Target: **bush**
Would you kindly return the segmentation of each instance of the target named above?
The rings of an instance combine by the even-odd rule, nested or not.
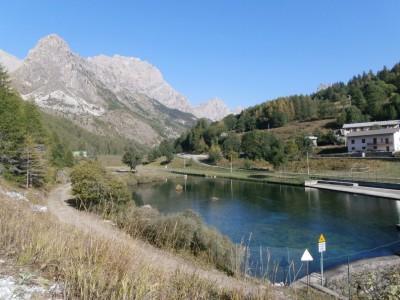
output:
[[[72,186],[72,191],[75,196],[79,208],[92,209],[99,207],[108,213],[117,209],[119,205],[126,203],[131,199],[131,197],[127,189],[126,185],[119,180],[110,173],[96,161],[90,159],[81,161],[73,170],[70,175]]]
[[[206,226],[200,216],[192,210],[187,210],[184,212],[165,215],[160,214],[157,210],[145,207],[132,208],[119,214],[117,223],[127,231],[132,236],[139,237],[160,248],[190,253],[206,262],[214,265],[219,269],[230,275],[236,274],[237,270],[236,266],[235,248],[234,244],[226,237],[213,228]]]

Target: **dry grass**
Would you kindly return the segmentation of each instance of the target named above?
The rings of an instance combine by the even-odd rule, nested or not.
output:
[[[323,128],[329,127],[329,123],[335,122],[335,119],[324,119],[326,120],[321,120],[306,122],[295,122],[288,124],[283,127],[269,129],[268,132],[273,133],[281,140],[285,142],[291,138],[296,136],[299,132],[303,132],[311,136],[315,129],[321,129],[323,133],[328,130]]]
[[[96,157],[100,164],[106,167],[125,167],[127,166],[122,163],[122,155],[101,155]]]
[[[242,272],[243,252],[239,247],[234,245],[229,238],[223,235],[214,228],[207,226],[199,215],[192,210],[171,214],[160,214],[156,209],[145,207],[132,207],[129,209],[124,209],[118,216],[116,221],[121,228],[132,236],[142,239],[157,247],[181,254],[186,257],[194,256],[199,263],[212,266],[230,275],[241,276]]]
[[[178,271],[171,276],[144,261],[125,243],[107,241],[96,235],[84,233],[70,226],[62,225],[48,213],[38,213],[31,210],[30,203],[7,198],[0,194],[0,239],[1,255],[14,259],[22,266],[29,266],[42,276],[65,284],[65,299],[241,299],[252,298],[237,290],[220,290],[215,283],[201,279],[194,273],[191,277]],[[267,294],[259,295],[253,298],[268,299]]]

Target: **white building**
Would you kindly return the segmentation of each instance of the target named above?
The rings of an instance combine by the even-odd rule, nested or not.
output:
[[[380,121],[368,122],[358,123],[344,124],[341,130],[341,134],[346,137],[348,133],[353,132],[364,131],[373,129],[375,127],[379,127],[382,129],[396,128],[400,128],[400,120],[389,120],[385,121]]]
[[[308,139],[311,140],[313,146],[317,146],[317,143],[318,137],[314,136],[307,136]]]
[[[87,151],[74,151],[72,152],[73,156],[74,157],[86,157],[88,156]]]
[[[347,133],[346,137],[347,143],[347,147],[349,152],[393,152],[400,151],[400,128],[398,127],[372,130],[374,129],[369,129],[362,131],[354,131]]]

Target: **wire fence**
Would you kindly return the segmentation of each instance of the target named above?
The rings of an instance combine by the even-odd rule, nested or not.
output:
[[[254,249],[247,248],[243,268],[245,275],[258,277],[264,280],[267,280],[273,284],[285,285],[289,285],[307,275],[306,263],[301,261],[301,258],[304,253],[305,249],[300,249],[288,247],[261,247]],[[363,262],[359,260],[383,256],[392,255],[400,253],[400,239],[387,244],[379,245],[373,248],[351,252],[334,256],[330,256],[329,252],[324,252],[323,263],[325,270],[331,269],[338,266],[350,264],[357,261],[358,266],[363,264],[368,267],[368,261]],[[321,257],[319,252],[311,251],[313,259],[309,266],[310,268],[309,273],[313,272],[320,273]]]
[[[266,170],[246,169],[228,166],[211,165],[198,161],[193,161],[200,167],[201,171],[210,171],[211,176],[213,171],[223,174],[228,175],[232,173],[241,174],[245,177],[262,179],[263,178],[268,178],[277,183],[289,183],[296,179],[301,180],[313,179],[346,180],[350,181],[379,183],[396,184],[400,184],[400,163],[397,159],[393,159],[392,166],[383,168],[379,170],[372,170],[368,167],[351,167],[346,170],[342,170],[320,169],[317,171],[312,169],[312,163],[308,171],[307,168],[301,171],[292,171],[284,169],[278,172],[273,172]],[[187,170],[183,167],[180,171],[184,173]],[[350,158],[349,159],[349,165],[351,165]]]

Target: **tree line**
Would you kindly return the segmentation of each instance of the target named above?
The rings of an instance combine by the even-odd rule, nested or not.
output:
[[[296,95],[285,97],[281,97],[246,109],[238,115],[230,115],[224,118],[224,122],[228,129],[240,132],[245,132],[257,129],[263,129],[281,127],[293,121],[300,121],[300,122],[332,118],[336,118],[337,125],[340,126],[345,123],[361,122],[366,121],[396,119],[400,117],[400,64],[398,63],[389,70],[386,66],[375,74],[371,71],[354,77],[346,84],[342,82],[335,83],[325,89],[310,95]]]
[[[55,176],[55,170],[67,166],[71,166],[73,162],[72,152],[68,148],[66,142],[61,140],[56,132],[52,131],[46,126],[41,112],[34,102],[30,101],[24,101],[17,92],[11,88],[7,73],[0,63],[0,173],[5,177],[22,183],[28,187],[32,185],[40,187],[53,180]]]
[[[220,121],[209,124],[205,119],[201,119],[189,130],[183,133],[174,143],[174,152],[208,152],[212,163],[223,158],[242,157],[249,160],[263,159],[278,167],[288,161],[302,159],[310,149],[311,143],[304,133],[299,133],[284,144],[272,134],[268,133],[264,129],[282,127],[289,123],[335,118],[336,127],[339,128],[345,123],[363,122],[373,120],[387,120],[400,118],[400,64],[396,64],[392,69],[384,68],[375,74],[371,71],[354,77],[347,83],[339,82],[332,85],[311,95],[296,95],[278,98],[246,109],[237,115],[228,115]],[[324,134],[319,129],[314,134],[325,144],[334,144],[339,143],[332,130]]]

